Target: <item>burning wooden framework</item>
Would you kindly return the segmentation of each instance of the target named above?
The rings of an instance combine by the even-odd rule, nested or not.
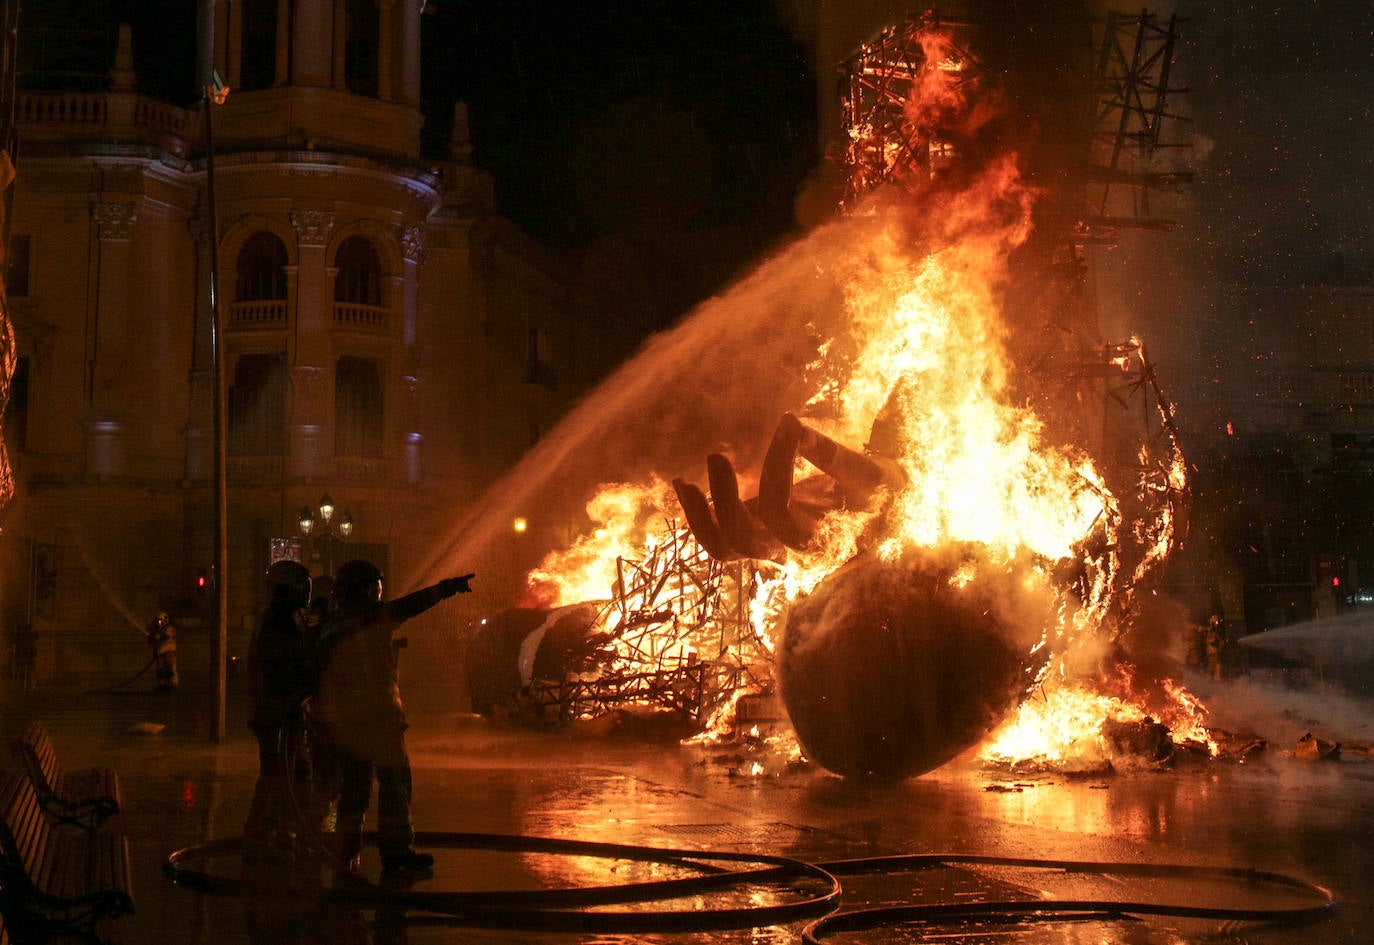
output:
[[[750,621],[749,603],[759,591],[759,565],[753,562],[722,563],[710,557],[687,529],[670,523],[645,558],[617,558],[615,592],[593,624],[607,631],[598,665],[589,672],[567,674],[559,678],[533,678],[526,694],[547,721],[586,721],[632,706],[671,711],[700,726],[735,696],[762,688],[767,682],[770,649]]]
[[[1047,107],[1074,112],[1058,126],[1072,139],[1061,153],[1055,187],[1082,188],[1081,194],[1066,194],[1064,213],[1053,215],[1042,245],[1047,260],[1036,268],[1032,292],[1049,330],[1026,333],[1035,349],[1027,353],[1046,390],[1062,391],[1064,384],[1080,389],[1079,403],[1094,406],[1083,419],[1086,441],[1097,445],[1094,452],[1122,468],[1119,481],[1131,481],[1141,501],[1182,506],[1169,469],[1180,460],[1169,406],[1139,338],[1112,344],[1097,339],[1096,318],[1083,310],[1089,247],[1116,245],[1123,228],[1169,230],[1173,222],[1150,215],[1150,191],[1177,188],[1191,179],[1190,173],[1156,168],[1158,150],[1188,146],[1167,136],[1172,123],[1187,120],[1169,108],[1186,89],[1173,85],[1173,63],[1178,44],[1178,17],[1112,11],[1082,23],[1080,80],[1064,84],[1073,94],[1050,99]],[[963,95],[991,76],[974,51],[981,31],[992,25],[945,18],[931,11],[880,31],[845,61],[846,206],[884,182],[919,189],[942,165],[959,158],[941,121],[944,111],[912,108],[912,100],[924,92],[933,67],[951,91]]]
[[[1178,41],[1178,17],[1112,12],[1087,24],[1092,48],[1085,60],[1085,129],[1091,150],[1085,175],[1095,187],[1079,220],[1072,221],[1066,232],[1080,242],[1101,242],[1120,226],[1167,228],[1170,223],[1149,216],[1149,193],[1152,189],[1176,188],[1192,178],[1187,172],[1151,169],[1151,157],[1160,149],[1187,147],[1186,142],[1166,140],[1166,129],[1186,119],[1168,108],[1185,89],[1172,85],[1171,73]],[[927,179],[934,170],[957,157],[955,143],[910,106],[927,80],[932,56],[955,92],[984,78],[984,67],[970,49],[979,24],[945,18],[929,11],[878,32],[841,65],[845,78],[843,117],[847,144],[845,154],[847,183],[843,202],[848,205],[884,182]],[[1129,207],[1119,207],[1113,196],[1124,191],[1132,195]]]
[[[978,72],[975,58],[952,38],[952,31],[963,25],[928,13],[884,29],[863,45],[841,66],[847,78],[843,109],[847,142],[845,161],[848,173],[843,203],[848,205],[883,182],[915,175],[928,178],[933,169],[954,157],[953,144],[914,121],[908,107],[921,82],[931,50],[928,40],[937,35],[951,37],[941,67],[963,82],[972,81]]]

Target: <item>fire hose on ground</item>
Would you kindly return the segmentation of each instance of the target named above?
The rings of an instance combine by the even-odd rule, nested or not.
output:
[[[349,874],[322,893],[327,899],[359,908],[383,909],[410,925],[607,934],[640,934],[758,928],[811,920],[802,932],[803,942],[816,943],[844,933],[900,926],[948,927],[970,922],[992,923],[1136,919],[1148,915],[1258,923],[1300,923],[1332,914],[1337,901],[1327,888],[1283,874],[1247,868],[1019,858],[958,854],[913,854],[811,863],[783,856],[667,848],[505,834],[422,832],[416,835],[417,846],[597,858],[661,864],[696,870],[700,875],[646,882],[555,889],[434,892],[392,887]],[[1312,901],[1289,907],[1236,907],[1105,899],[982,901],[895,906],[840,911],[841,877],[901,873],[964,866],[1006,867],[1062,871],[1067,873],[1235,882],[1286,890]],[[242,837],[213,840],[171,853],[163,868],[175,883],[198,891],[244,896],[301,896],[288,885],[255,883],[213,874],[196,866],[205,860],[242,853]],[[659,909],[591,911],[594,907],[661,903],[684,897],[758,886],[788,887],[797,894],[792,900],[765,905],[683,910]],[[739,870],[716,865],[726,863],[748,864]]]
[[[118,692],[136,681],[155,665],[157,658],[155,653],[143,667],[131,676],[113,685],[103,688],[87,690],[87,695],[110,694]]]
[[[811,863],[790,857],[732,851],[695,850],[509,834],[416,831],[417,847],[563,856],[650,863],[693,870],[699,875],[643,882],[531,890],[415,891],[406,883],[375,883],[356,873],[337,873],[333,887],[308,893],[351,908],[371,908],[409,926],[437,926],[594,934],[639,934],[741,930],[809,921],[801,940],[809,945],[846,933],[893,927],[949,927],[969,923],[1124,921],[1147,915],[1240,922],[1298,924],[1334,914],[1336,899],[1326,887],[1280,873],[1237,867],[1043,859],[951,853],[903,854]],[[841,878],[916,872],[934,869],[978,866],[1060,871],[1071,874],[1231,882],[1282,889],[1310,900],[1302,906],[1238,907],[1122,900],[1068,899],[988,900],[891,906],[841,911]],[[171,881],[196,891],[238,896],[298,898],[307,893],[290,883],[254,882],[213,873],[197,866],[216,857],[242,856],[247,841],[238,836],[211,840],[172,852],[163,865]],[[645,906],[683,898],[763,886],[789,889],[796,895],[787,901],[741,907],[588,911],[612,905]],[[294,816],[315,866],[336,866],[330,844],[312,828],[294,789],[287,788]],[[296,743],[285,728],[278,733],[288,770],[294,770]],[[363,841],[376,845],[376,832],[367,832]],[[724,863],[745,864],[747,868],[724,868]]]

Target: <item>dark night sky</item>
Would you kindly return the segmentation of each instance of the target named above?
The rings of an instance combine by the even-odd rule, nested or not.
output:
[[[790,38],[767,0],[730,0],[691,6],[652,0],[557,5],[517,0],[495,3],[446,1],[427,20],[425,85],[437,127],[442,131],[454,96],[468,100],[478,163],[494,174],[502,209],[547,240],[573,243],[638,222],[673,228],[712,226],[784,227],[789,224],[795,190],[816,159],[814,87],[802,48]]]
[[[795,191],[816,160],[814,87],[803,48],[791,39],[768,0],[720,0],[684,7],[664,0],[613,0],[592,4],[550,4],[525,0],[435,0],[423,20],[423,82],[426,150],[441,154],[449,133],[454,100],[466,100],[478,164],[494,175],[501,210],[555,248],[574,249],[605,233],[644,224],[673,230],[740,226],[763,237],[789,227]],[[125,20],[133,25],[136,69],[143,90],[187,105],[194,97],[194,4],[189,0],[29,0],[20,26],[31,44],[44,26],[97,29]]]
[[[456,98],[468,101],[478,163],[495,175],[501,208],[540,237],[556,244],[575,244],[634,219],[675,227],[737,225],[775,229],[789,222],[793,192],[814,161],[814,91],[802,48],[790,38],[767,0],[730,0],[694,5],[689,16],[679,4],[650,0],[558,5],[525,1],[436,0],[423,20],[425,51],[423,78],[429,149],[443,148]],[[142,90],[185,104],[194,98],[194,4],[188,0],[29,0],[20,27],[31,46],[46,26],[97,30],[124,20],[133,25],[136,69]]]
[[[1190,20],[1181,27],[1189,41],[1183,52],[1190,110],[1195,118],[1197,181],[1193,191],[1203,229],[1195,238],[1213,248],[1217,279],[1290,283],[1329,277],[1336,259],[1369,261],[1374,253],[1369,234],[1374,220],[1374,5],[1340,0],[1279,0],[1273,3],[1220,3],[1209,0],[1179,0],[1178,12]]]
[[[549,4],[527,0],[435,0],[424,22],[426,45],[424,87],[430,119],[429,144],[441,145],[456,97],[468,101],[478,163],[494,175],[501,208],[550,246],[571,250],[629,226],[684,230],[730,227],[749,229],[760,246],[790,226],[793,198],[817,160],[814,66],[781,21],[772,0],[712,0],[687,7],[662,0],[603,0],[597,3]],[[1370,259],[1370,222],[1374,217],[1374,115],[1374,6],[1351,0],[1277,0],[1271,3],[1176,0],[1185,42],[1178,67],[1189,88],[1185,109],[1194,117],[1195,246],[1206,253],[1207,277],[1220,280],[1310,281],[1340,260]],[[28,0],[21,29],[49,22],[90,26],[124,19],[134,23],[137,71],[146,89],[184,102],[192,85],[194,4],[187,0]]]

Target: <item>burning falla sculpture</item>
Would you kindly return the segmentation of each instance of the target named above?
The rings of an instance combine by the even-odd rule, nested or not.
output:
[[[727,456],[716,453],[706,457],[711,503],[699,488],[679,478],[672,483],[692,532],[709,554],[722,561],[735,558],[776,559],[784,547],[804,551],[812,542],[819,522],[827,512],[839,507],[860,507],[868,505],[879,491],[900,485],[905,477],[899,466],[891,460],[854,451],[806,425],[789,412],[780,421],[764,459],[760,475],[758,496],[747,503],[741,500],[735,468]],[[794,484],[793,471],[799,455],[824,473]]]
[[[808,756],[829,770],[850,777],[893,780],[935,769],[980,742],[1026,695],[1043,663],[1024,642],[1030,628],[1001,610],[999,597],[1009,587],[995,579],[982,578],[961,586],[955,578],[963,562],[957,558],[910,552],[892,564],[867,553],[855,558],[830,575],[788,613],[776,667],[781,694],[798,739]]]
[[[883,231],[844,280],[851,319],[847,337],[828,339],[818,360],[826,373],[806,390],[815,417],[876,418],[866,450],[851,450],[789,414],[782,418],[759,471],[757,498],[742,500],[733,464],[719,453],[706,460],[711,498],[682,479],[673,483],[690,529],[715,557],[768,559],[825,574],[777,612],[775,677],[801,747],[818,764],[848,777],[898,778],[936,768],[982,740],[1028,693],[1050,664],[1072,649],[1109,649],[1133,618],[1136,598],[1172,548],[1185,476],[1169,413],[1139,342],[1102,347],[1093,318],[1075,309],[1085,244],[1071,221],[1081,198],[1072,182],[1094,138],[1065,123],[1082,110],[1045,93],[1037,63],[986,72],[949,27],[930,16],[886,31],[856,54],[846,106],[852,209],[881,219],[885,201],[867,199],[879,182],[909,202],[909,226]],[[1034,125],[1001,106],[1013,100],[1062,133],[1019,136]],[[799,458],[819,473],[793,482]],[[1023,169],[1042,185],[1036,197],[1020,178]],[[998,72],[1025,80],[1016,87],[993,78]]]
[[[880,175],[913,190],[853,197],[853,214],[782,255],[779,271],[745,295],[760,305],[703,309],[704,329],[694,335],[691,319],[655,350],[695,369],[715,362],[698,354],[721,349],[727,320],[751,328],[737,337],[755,346],[779,339],[778,371],[726,372],[717,402],[758,403],[762,384],[783,413],[759,468],[756,495],[744,499],[735,463],[718,451],[706,459],[709,494],[681,478],[673,481],[678,503],[656,494],[623,517],[671,522],[668,543],[683,553],[663,556],[664,539],[602,542],[600,556],[552,553],[530,577],[530,588],[553,576],[558,592],[535,595],[541,612],[521,612],[487,627],[515,665],[535,667],[561,616],[549,608],[612,596],[595,617],[581,620],[584,654],[603,638],[614,655],[592,672],[555,659],[559,689],[540,705],[575,718],[584,691],[599,709],[645,698],[631,683],[652,676],[652,697],[670,703],[684,687],[725,695],[777,686],[805,754],[845,777],[894,779],[934,769],[982,740],[1080,636],[1114,640],[1130,616],[1133,599],[1170,549],[1184,474],[1168,415],[1139,342],[1106,347],[1065,311],[1082,295],[1043,274],[1080,272],[1080,240],[1034,237],[1037,222],[1071,219],[1053,200],[1041,219],[1004,132],[1029,125],[1013,109],[1002,125],[989,120],[995,93],[961,107],[981,82],[938,25],[921,24],[889,65],[912,81],[891,99],[893,135],[866,118],[850,124],[854,143],[885,159],[897,140],[912,157],[907,172]],[[672,446],[647,468],[679,474],[700,424],[679,422],[646,434]],[[744,410],[727,436],[738,456],[753,455],[755,413]],[[676,391],[717,383],[703,368]],[[789,310],[793,293],[824,302]],[[672,643],[647,639],[646,626],[672,634]],[[666,587],[684,592],[670,607],[661,596]],[[858,88],[872,72],[867,66],[854,72]],[[699,628],[687,647],[681,627]],[[719,633],[726,616],[739,632]]]
[[[775,667],[781,695],[801,747],[819,765],[844,776],[890,780],[934,769],[978,743],[1023,697],[1044,663],[1044,652],[1033,645],[1050,619],[1044,600],[1032,600],[1011,569],[968,566],[981,552],[973,546],[952,546],[939,551],[905,548],[895,557],[866,549],[829,575],[787,612]],[[894,460],[849,449],[786,413],[763,460],[757,498],[742,502],[733,464],[719,453],[707,459],[711,498],[681,478],[673,484],[691,530],[715,558],[780,558],[784,548],[803,554],[813,549],[822,518],[839,508],[878,513],[907,477]],[[799,455],[821,472],[794,483],[794,471]]]

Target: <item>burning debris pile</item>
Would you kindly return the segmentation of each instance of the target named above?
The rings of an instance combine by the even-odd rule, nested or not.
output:
[[[625,535],[598,533],[549,562],[532,580],[541,594],[580,602],[556,607],[520,607],[487,618],[474,636],[468,659],[468,683],[476,712],[538,725],[593,722],[626,711],[670,714],[681,722],[679,735],[700,731],[744,693],[763,691],[770,683],[771,649],[752,621],[748,603],[759,593],[760,573],[742,564],[726,565],[708,556],[687,528],[668,525],[645,535],[654,523],[639,524],[641,558],[631,559],[615,553]],[[563,582],[568,574],[596,582],[585,592]],[[613,598],[584,602],[580,595],[614,588]],[[626,506],[593,501],[601,516]],[[613,566],[613,575],[594,575],[602,561]],[[575,559],[592,573],[576,571]],[[623,498],[623,493],[611,492],[607,499]]]
[[[1074,731],[1155,754],[1185,738],[1207,744],[1196,699],[1133,665],[1123,643],[1177,538],[1185,477],[1167,406],[1141,342],[1100,342],[1075,290],[1088,241],[1082,213],[1065,225],[1065,193],[1046,184],[1087,158],[1062,141],[1041,147],[1016,128],[1035,124],[1006,106],[1007,88],[981,71],[949,25],[928,18],[884,34],[851,64],[851,190],[846,199],[849,242],[794,269],[827,286],[835,313],[806,322],[792,340],[810,352],[786,394],[757,474],[751,469],[761,445],[727,437],[705,458],[709,493],[693,484],[691,466],[661,467],[648,485],[603,485],[587,512],[600,527],[573,547],[551,554],[529,577],[526,606],[491,618],[473,640],[469,677],[478,711],[545,722],[586,720],[633,706],[675,713],[700,730],[729,726],[739,696],[777,689],[804,754],[833,772],[854,777],[900,778],[936,768],[979,744],[990,761],[1038,756],[1051,762]]]

